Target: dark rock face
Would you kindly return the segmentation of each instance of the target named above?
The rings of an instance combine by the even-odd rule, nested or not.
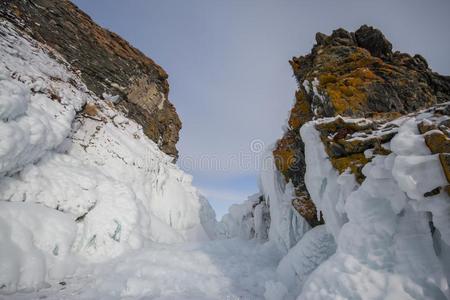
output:
[[[30,1],[12,0],[0,2],[0,16],[7,19],[39,41],[53,48],[79,72],[86,86],[100,98],[108,98],[108,95],[118,95],[122,100],[113,105],[125,112],[131,118],[142,125],[147,136],[157,143],[162,151],[176,158],[178,154],[176,147],[181,127],[181,122],[174,107],[168,100],[169,86],[167,80],[168,76],[163,69],[116,34],[98,26],[91,19],[68,0],[35,0]]]
[[[389,58],[392,54],[392,45],[384,36],[381,31],[372,27],[366,26],[368,25],[364,25],[358,29],[355,33],[356,41],[359,47],[365,48],[370,52],[372,56],[383,58]]]
[[[299,134],[299,128],[305,123],[315,118],[338,116],[362,117],[383,123],[408,113],[440,103],[450,101],[450,77],[437,74],[430,70],[425,59],[419,55],[412,56],[408,54],[392,51],[392,45],[378,29],[364,25],[354,33],[341,29],[334,30],[330,36],[320,33],[316,33],[316,42],[310,54],[293,58],[290,62],[299,85],[294,106],[291,111],[289,122],[289,129],[278,142],[273,152],[278,170],[284,175],[287,182],[291,180],[296,188],[297,199],[293,200],[296,208],[307,220],[313,226],[320,223],[311,200],[305,187],[304,147]],[[345,136],[362,129],[351,128],[345,124],[334,124],[335,128],[330,129],[336,135],[333,140],[323,140],[327,147],[330,157],[334,159],[333,164],[338,170],[350,167],[356,174],[366,162],[362,153],[365,149],[373,147],[382,154],[386,149],[378,149],[379,140],[367,140],[365,144],[356,144],[346,141]],[[390,139],[393,135],[386,135],[385,139]],[[324,137],[328,130],[323,129]],[[372,131],[377,128],[364,129]],[[358,181],[364,180],[359,176]]]

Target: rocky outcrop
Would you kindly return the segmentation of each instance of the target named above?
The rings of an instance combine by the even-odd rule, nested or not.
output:
[[[292,181],[296,190],[296,197],[293,201],[294,207],[314,226],[321,223],[304,183],[305,170],[304,145],[298,132],[300,127],[307,122],[314,119],[338,116],[358,118],[364,118],[371,121],[361,124],[349,124],[339,119],[320,128],[321,136],[334,167],[341,172],[349,168],[356,176],[357,181],[361,182],[365,179],[360,172],[361,168],[367,161],[363,151],[371,149],[380,153],[387,152],[381,145],[389,141],[395,134],[395,127],[386,128],[383,124],[401,116],[440,103],[450,101],[450,77],[437,74],[430,69],[425,59],[419,55],[412,56],[408,54],[392,51],[392,45],[378,29],[364,25],[355,32],[349,32],[343,29],[336,29],[330,36],[320,33],[316,34],[316,42],[310,54],[293,58],[290,63],[299,86],[295,96],[296,101],[291,111],[288,123],[289,127],[282,138],[278,141],[273,152],[278,170],[284,175],[286,182]],[[448,142],[445,130],[440,133],[435,132],[428,139],[434,139],[433,145],[438,144],[443,153],[447,152]],[[353,139],[355,134],[364,138]]]
[[[109,101],[118,109],[124,112],[143,127],[147,136],[157,143],[161,150],[176,158],[178,154],[176,147],[181,127],[181,123],[174,106],[170,102],[168,98],[169,88],[166,72],[158,65],[119,36],[95,24],[92,19],[67,0],[38,0],[28,1],[13,0],[0,2],[0,17],[8,20],[37,40],[56,50],[80,75],[87,87],[99,97]]]

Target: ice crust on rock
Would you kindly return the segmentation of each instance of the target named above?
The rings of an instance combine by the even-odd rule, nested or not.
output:
[[[269,209],[261,194],[258,193],[251,196],[249,196],[247,200],[240,204],[234,204],[229,208],[229,212],[223,216],[217,227],[217,233],[219,238],[233,238],[238,237],[244,239],[251,239],[255,238],[263,241],[267,240],[270,221]]]
[[[283,285],[287,287],[291,294],[295,296],[299,294],[303,285],[308,277],[316,268],[330,257],[336,250],[336,245],[333,236],[329,233],[324,225],[319,225],[306,232],[302,239],[294,246],[289,251],[287,255],[282,258],[276,270],[279,281],[283,283]]]
[[[309,276],[298,299],[446,299],[448,288],[445,267],[448,262],[442,253],[435,252],[430,226],[430,216],[448,205],[445,193],[435,196],[439,199],[425,199],[422,192],[431,186],[436,187],[445,184],[445,177],[434,155],[430,153],[416,131],[417,126],[415,116],[402,120],[398,134],[390,142],[392,153],[386,156],[376,155],[362,170],[366,178],[360,186],[350,179],[348,173],[339,174],[332,169],[326,155],[313,121],[304,125],[300,132],[304,141],[307,165],[306,184],[315,204],[323,213],[328,231],[332,232],[337,243],[336,253],[323,263]],[[441,225],[436,226],[439,231],[446,231],[450,224],[444,222],[445,226]],[[446,248],[445,236],[438,242]],[[410,143],[415,144],[412,149]]]
[[[438,156],[431,153],[418,129],[418,123],[432,116],[425,111],[399,118],[390,122],[396,134],[391,141],[382,145],[391,152],[383,155],[368,151],[364,154],[371,159],[361,170],[365,178],[361,184],[356,181],[349,169],[340,174],[332,165],[315,125],[333,121],[333,118],[316,119],[301,126],[300,133],[305,145],[306,171],[305,178],[306,186],[317,209],[323,216],[325,224],[311,229],[293,209],[291,203],[294,196],[291,184],[285,184],[274,166],[270,151],[266,156],[260,179],[261,196],[269,212],[270,220],[266,245],[276,245],[283,256],[276,269],[277,279],[266,281],[264,295],[267,299],[447,299],[450,295],[448,286],[450,269],[448,234],[450,226],[449,198],[445,191],[430,196],[425,194],[437,187],[445,187],[448,183]],[[223,222],[240,225],[233,228],[234,235],[249,239],[255,236],[250,234],[257,216],[255,207],[249,199],[242,204],[234,206]],[[346,123],[367,124],[370,120],[345,118]],[[374,131],[373,135],[379,135],[380,131]]]
[[[75,268],[66,265],[76,264],[77,260],[96,262],[106,261],[151,242],[174,243],[185,241],[209,240],[215,233],[215,215],[207,200],[202,198],[192,184],[192,178],[172,163],[172,158],[160,151],[155,143],[145,136],[141,127],[105,102],[91,94],[68,64],[56,53],[21,33],[6,21],[1,21],[0,26],[0,162],[0,217],[0,293],[11,293],[17,291],[29,291],[45,287],[48,280],[68,275]],[[86,112],[82,109],[87,102],[92,111]],[[210,227],[205,231],[204,224]]]
[[[294,193],[292,184],[285,184],[281,175],[276,168],[272,152],[268,150],[263,158],[263,167],[260,176],[260,188],[268,204],[270,212],[270,226],[268,235],[268,239],[276,244],[285,253],[301,239],[306,231],[310,230],[310,227],[306,220],[293,208],[292,201]]]

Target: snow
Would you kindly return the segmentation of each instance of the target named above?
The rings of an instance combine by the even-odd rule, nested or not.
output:
[[[302,84],[302,85],[304,88],[307,94],[311,93],[310,92],[310,85],[309,81],[305,79]]]
[[[0,294],[8,294],[18,291],[35,291],[47,286],[52,279],[60,280],[81,265],[106,262],[132,251],[136,251],[151,242],[172,243],[208,240],[216,234],[215,214],[209,204],[192,185],[192,178],[172,163],[172,158],[161,152],[155,143],[145,136],[141,126],[126,118],[121,112],[110,107],[111,95],[106,102],[93,95],[81,82],[78,76],[58,54],[36,42],[23,33],[19,34],[7,21],[1,23],[0,64],[0,190],[1,210]],[[86,115],[82,110],[86,102],[95,108],[95,115]]]
[[[271,281],[267,281],[265,284],[265,291],[264,296],[266,300],[284,300],[288,292],[287,288],[281,283],[279,282]]]
[[[120,96],[118,95],[112,95],[104,92],[103,94],[102,92],[102,96],[104,99],[113,103],[119,102],[120,100]]]
[[[313,121],[300,128],[302,137],[306,141],[305,148],[307,165],[306,184],[314,202],[323,213],[327,229],[332,232],[337,244],[336,253],[318,267],[308,278],[298,299],[445,299],[448,294],[448,280],[442,262],[448,263],[447,258],[435,252],[429,224],[431,211],[434,219],[438,209],[443,209],[444,199],[423,200],[423,191],[446,182],[441,168],[437,163],[435,155],[431,155],[418,134],[415,116],[400,122],[399,132],[390,143],[393,153],[387,156],[376,156],[362,169],[366,178],[360,186],[350,179],[348,173],[338,174],[331,168]],[[449,226],[444,220],[437,228],[445,232]],[[446,240],[444,236],[437,241],[446,248]]]
[[[69,258],[71,257],[70,249],[76,237],[76,226],[69,216],[55,210],[34,204],[14,203],[0,201],[0,236],[1,240],[0,247],[0,281],[3,287],[1,292],[8,294],[20,289],[25,291],[35,288],[47,287],[46,280],[65,276],[73,272],[74,267]]]
[[[36,48],[33,42],[17,35],[7,23],[3,22],[0,26],[2,27],[2,39],[0,43],[0,134],[2,138],[0,142],[0,176],[19,170],[27,164],[37,161],[48,152],[58,147],[69,134],[76,111],[80,110],[86,99],[81,83],[67,71],[65,66],[56,62],[47,55],[43,49]],[[57,97],[59,101],[54,100],[50,97]],[[68,83],[69,81],[76,85]]]
[[[327,97],[320,92],[318,88],[319,84],[320,84],[319,80],[315,77],[313,81],[310,83],[307,81],[303,81],[303,85],[307,93],[312,95],[313,99],[311,105],[311,110],[313,111],[314,115],[318,115],[319,110],[323,107],[323,104],[327,102]],[[312,94],[311,91],[311,87],[312,89]]]
[[[128,255],[104,263],[93,265],[87,265],[65,281],[65,285],[61,285],[56,282],[51,282],[51,288],[41,290],[32,295],[36,298],[55,299],[165,299],[264,299],[264,294],[267,286],[266,281],[276,281],[274,270],[280,254],[276,248],[261,244],[255,241],[246,241],[238,239],[229,239],[198,243],[192,243],[172,245],[150,244],[147,248],[136,251],[131,251]],[[30,294],[22,293],[11,295],[9,299],[29,299]]]

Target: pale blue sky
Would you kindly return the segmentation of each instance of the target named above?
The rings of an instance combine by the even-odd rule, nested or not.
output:
[[[257,191],[257,170],[253,163],[259,154],[251,151],[250,142],[260,140],[267,146],[280,137],[291,106],[296,86],[288,61],[293,56],[308,53],[313,45],[315,33],[319,31],[328,34],[339,26],[353,31],[365,23],[380,28],[394,45],[394,49],[424,56],[434,70],[444,74],[450,74],[450,0],[381,0],[377,1],[353,0],[272,0],[174,0],[154,1],[136,0],[132,1],[114,0],[74,0],[76,4],[101,25],[119,34],[163,67],[169,73],[170,99],[175,105],[183,123],[179,145],[180,155],[179,165],[194,176],[194,183],[205,192],[220,217],[231,203],[242,202],[248,195]],[[235,158],[239,156],[248,167],[243,168]]]

